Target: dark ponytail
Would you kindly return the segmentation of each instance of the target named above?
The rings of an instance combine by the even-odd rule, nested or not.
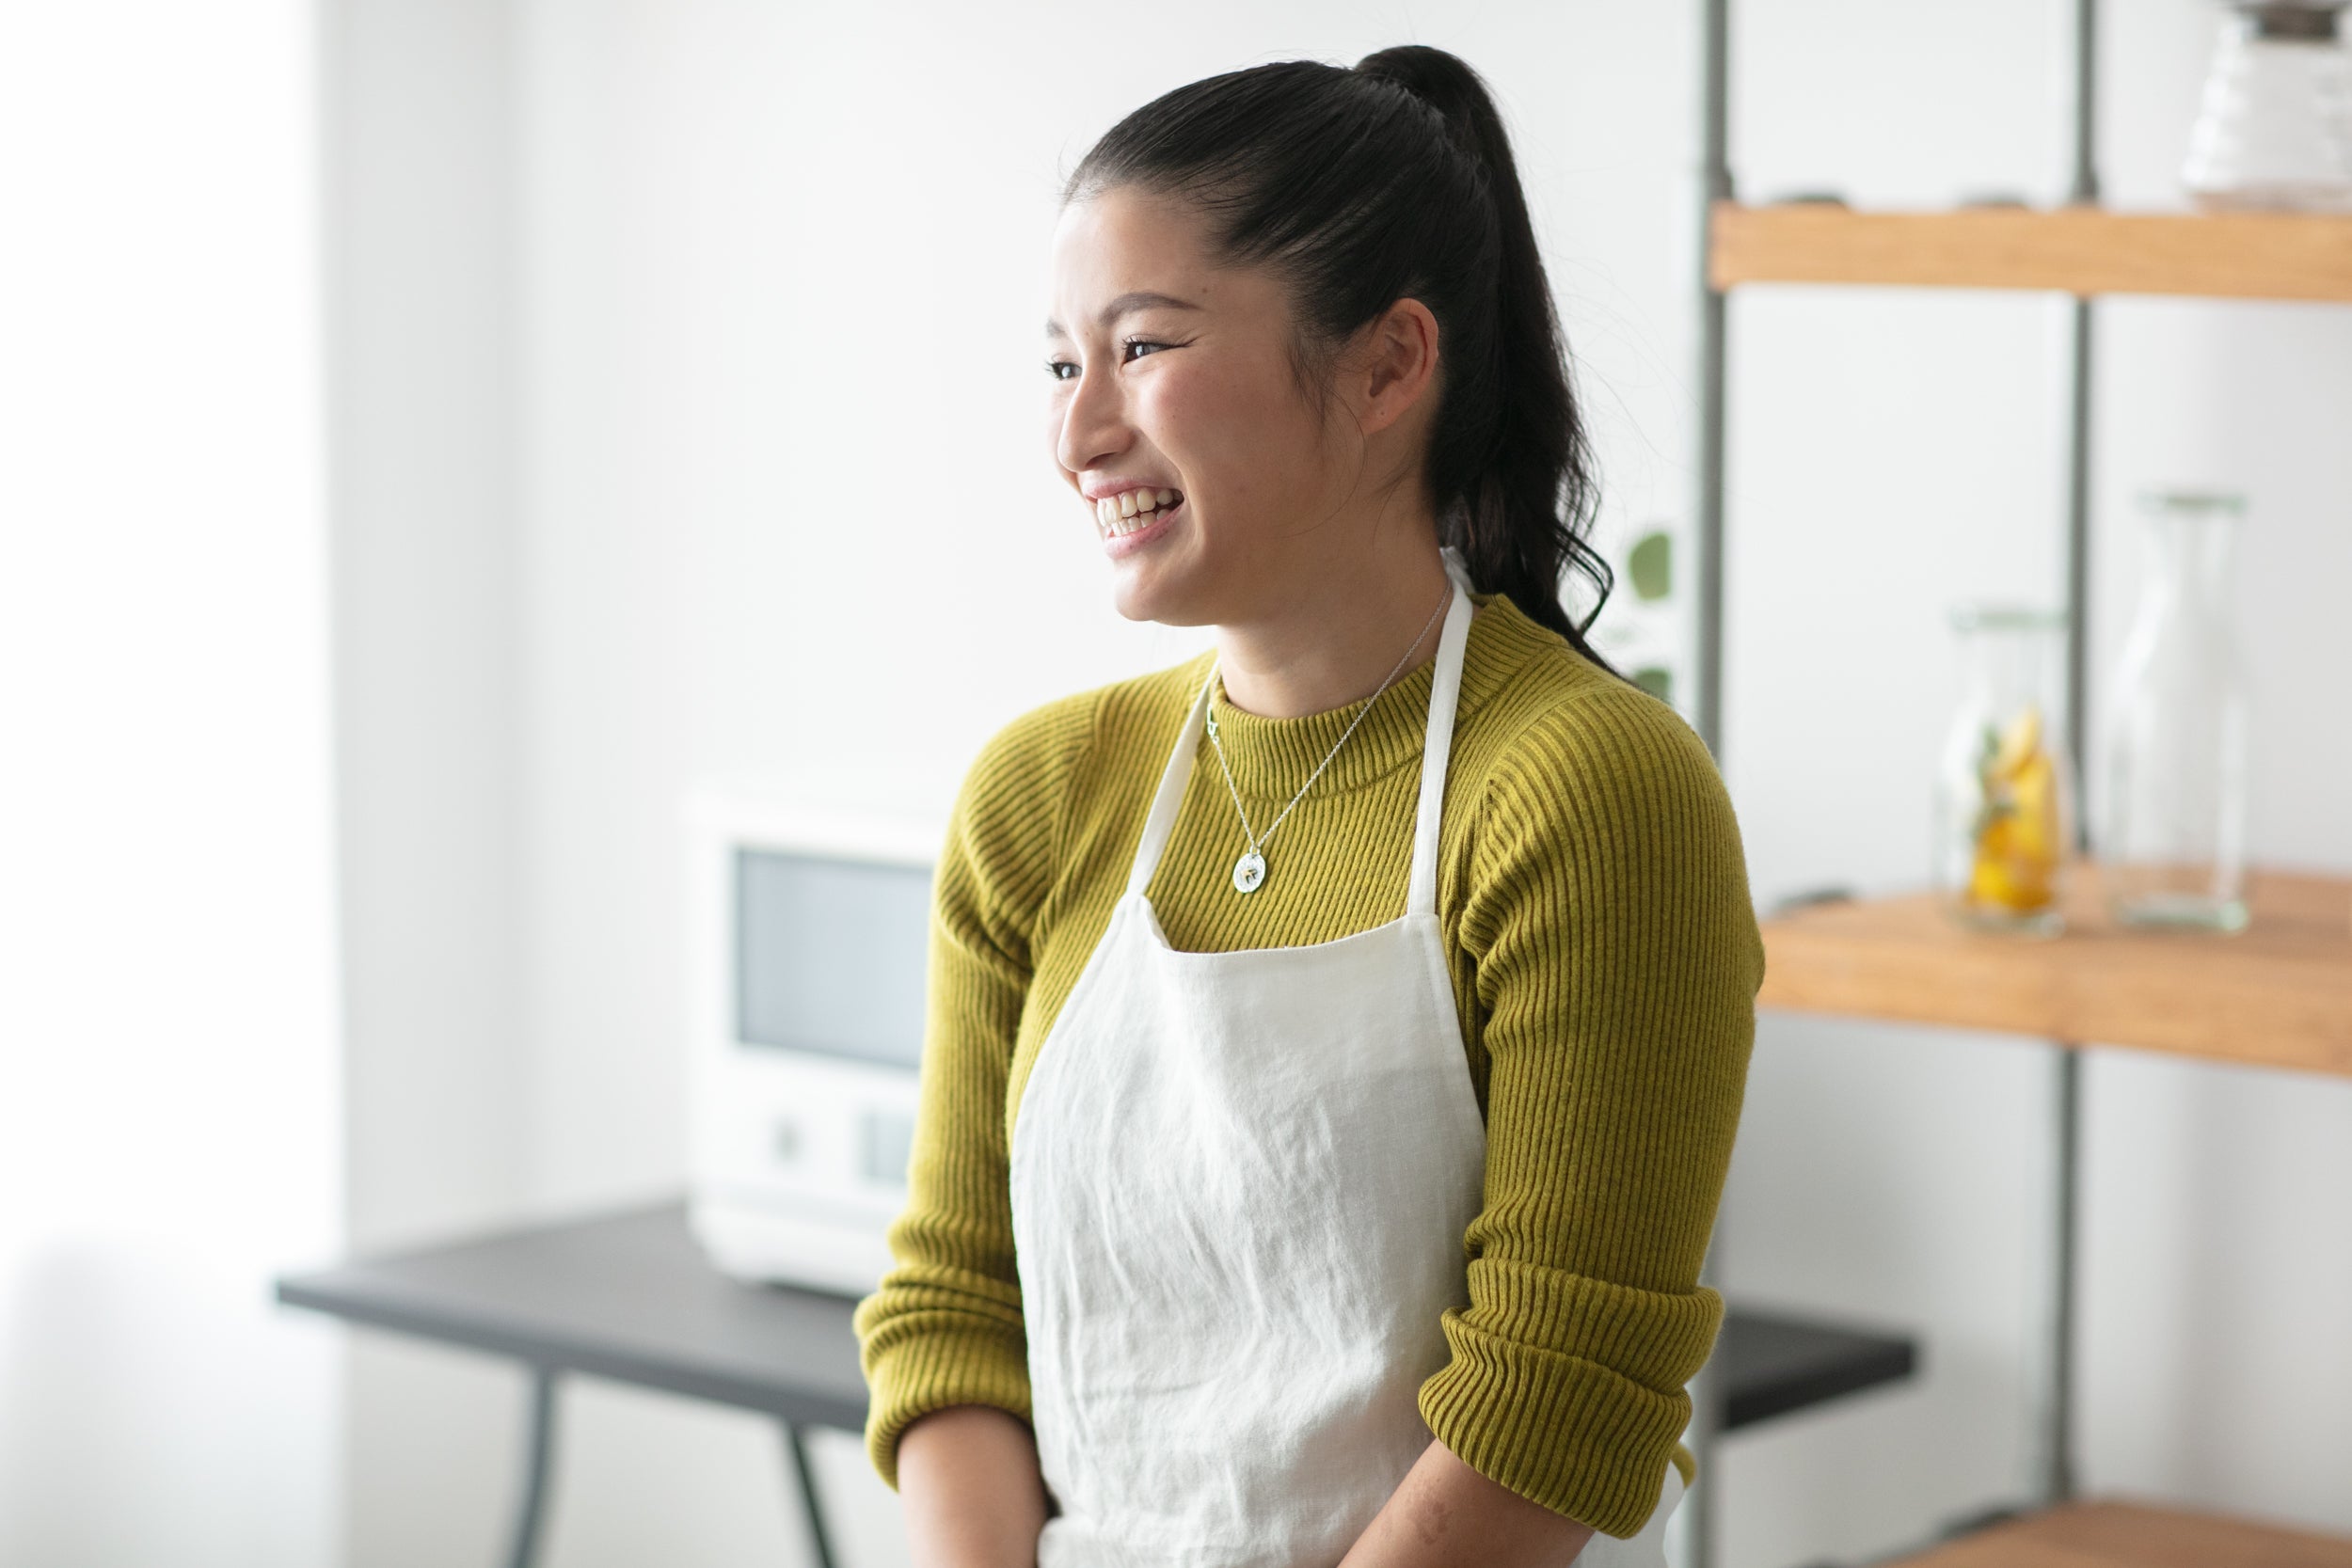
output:
[[[1063,202],[1126,184],[1191,200],[1212,220],[1211,251],[1226,263],[1271,263],[1286,277],[1306,340],[1294,349],[1302,382],[1314,396],[1331,350],[1402,297],[1418,298],[1438,322],[1442,396],[1431,431],[1425,472],[1442,543],[1457,546],[1481,591],[1496,591],[1613,674],[1584,635],[1613,588],[1613,572],[1586,538],[1597,501],[1596,472],[1561,331],[1506,133],[1485,82],[1454,54],[1408,44],[1368,55],[1351,70],[1318,61],[1281,61],[1226,73],[1180,87],[1126,116],[1093,146],[1064,183]],[[1562,605],[1561,588],[1566,572],[1582,573],[1597,591],[1593,610],[1579,625]]]

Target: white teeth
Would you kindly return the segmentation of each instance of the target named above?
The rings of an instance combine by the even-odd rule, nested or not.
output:
[[[1107,535],[1122,535],[1136,531],[1153,521],[1158,512],[1175,504],[1181,498],[1175,490],[1148,490],[1127,491],[1118,498],[1105,498],[1096,503],[1098,526]]]

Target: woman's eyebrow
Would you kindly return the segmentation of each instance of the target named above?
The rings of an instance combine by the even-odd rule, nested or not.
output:
[[[1100,313],[1099,324],[1107,326],[1121,316],[1138,309],[1153,308],[1198,310],[1203,308],[1193,302],[1152,291],[1133,291],[1114,298]],[[1045,336],[1050,339],[1068,336],[1062,326],[1050,316],[1045,323]]]

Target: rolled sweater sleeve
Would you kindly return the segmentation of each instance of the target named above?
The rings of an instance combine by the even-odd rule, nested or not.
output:
[[[1710,754],[1672,708],[1629,687],[1581,692],[1531,720],[1490,771],[1474,822],[1459,938],[1473,958],[1489,1079],[1484,1205],[1466,1234],[1469,1307],[1443,1316],[1451,1360],[1421,1387],[1421,1411],[1435,1435],[1467,1464],[1511,1490],[1613,1536],[1631,1536],[1649,1518],[1691,1408],[1683,1385],[1707,1360],[1724,1315],[1722,1297],[1697,1281],[1729,1163],[1744,1089],[1763,956],[1734,813]]]
[[[927,975],[926,1018],[907,1205],[887,1233],[894,1264],[853,1315],[869,1397],[866,1440],[874,1467],[895,1489],[898,1437],[917,1417],[950,1405],[982,1403],[1030,1419],[1026,1348],[1010,1213],[1006,1112],[1009,1065],[1032,978],[1031,945],[1040,909],[1052,884],[1070,773],[1090,733],[1091,707],[1078,699],[1065,699],[1024,714],[986,742],[960,787],[934,877]]]

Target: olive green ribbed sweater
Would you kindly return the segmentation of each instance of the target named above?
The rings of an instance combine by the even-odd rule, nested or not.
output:
[[[1670,1460],[1692,1481],[1683,1386],[1709,1354],[1723,1314],[1721,1296],[1697,1283],[1740,1117],[1763,959],[1736,820],[1709,753],[1671,707],[1603,673],[1502,595],[1475,594],[1441,816],[1438,906],[1470,1070],[1488,1132],[1483,1208],[1464,1237],[1469,1307],[1444,1316],[1450,1361],[1421,1387],[1421,1414],[1454,1454],[1504,1486],[1611,1535],[1631,1535],[1653,1511]],[[973,1402],[1031,1416],[1008,1184],[1009,1132],[1035,1056],[1121,895],[1154,784],[1213,652],[1183,664],[1047,703],[1005,725],[979,752],[955,803],[935,881],[921,1093],[906,1210],[890,1231],[895,1265],[855,1317],[872,1400],[866,1439],[876,1468],[895,1487],[898,1437],[919,1414]],[[1269,879],[1247,897],[1232,892],[1229,867],[1247,843],[1214,752],[1197,756],[1171,841],[1147,892],[1172,947],[1216,951],[1326,942],[1401,915],[1433,662],[1426,659],[1386,689],[1268,846]],[[1226,758],[1254,824],[1270,822],[1364,705],[1275,720],[1234,708],[1219,689],[1211,700]]]

